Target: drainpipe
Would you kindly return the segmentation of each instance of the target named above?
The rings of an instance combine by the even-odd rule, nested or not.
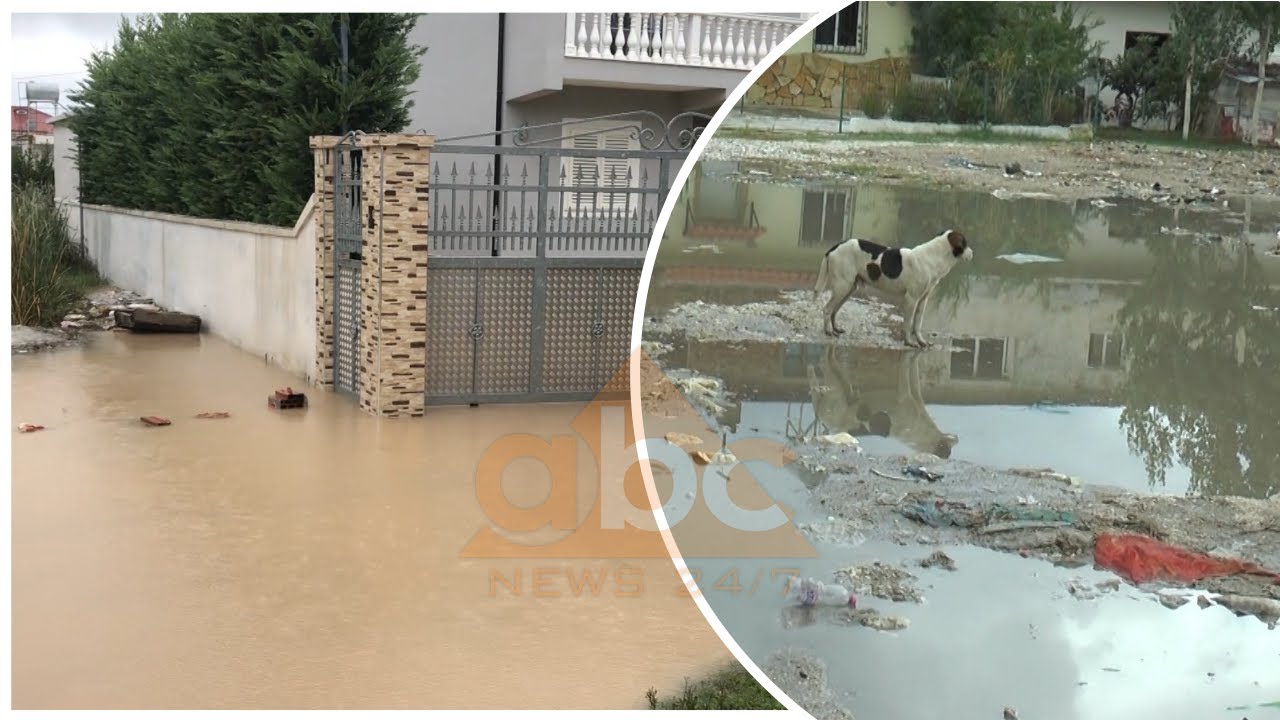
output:
[[[502,137],[505,96],[504,84],[505,76],[505,27],[506,13],[498,13],[497,24],[497,61],[494,140],[496,147],[502,145]],[[491,228],[496,232],[501,228],[501,210],[500,206],[501,192],[495,189],[492,196]],[[501,184],[501,153],[494,152],[493,182],[496,187]],[[495,236],[491,236],[491,256],[496,258],[499,254],[500,240]]]

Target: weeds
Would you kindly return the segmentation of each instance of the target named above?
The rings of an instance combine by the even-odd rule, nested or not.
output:
[[[11,324],[42,326],[55,326],[87,291],[100,283],[100,279],[92,264],[72,241],[67,215],[54,199],[50,186],[29,182],[26,187],[20,189],[15,185],[12,198],[11,263]]]
[[[661,699],[656,689],[652,688],[645,694],[651,710],[780,710],[785,709],[769,692],[756,681],[746,669],[735,663],[731,666],[702,681],[692,684],[686,681],[682,692],[673,698]]]

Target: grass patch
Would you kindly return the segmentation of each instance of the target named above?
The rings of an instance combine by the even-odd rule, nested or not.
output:
[[[93,265],[72,241],[68,219],[64,210],[55,200],[51,188],[41,184],[33,184],[12,192],[11,267],[11,324],[50,327],[58,324],[89,290],[101,284],[101,279]]]
[[[1254,148],[1247,144],[1234,139],[1218,140],[1192,137],[1183,142],[1180,132],[1174,132],[1112,127],[1102,127],[1096,133],[1097,139],[1105,141],[1121,141],[1180,148],[1219,151],[1237,151],[1266,150],[1265,145]]]
[[[682,693],[669,698],[660,698],[656,689],[650,689],[646,694],[650,709],[657,710],[784,710],[783,706],[742,667],[736,663],[697,683],[686,682]]]
[[[809,131],[799,132],[784,130],[770,130],[755,128],[722,127],[716,131],[713,138],[726,138],[748,140],[803,141],[826,142],[840,140],[855,142],[905,142],[925,144],[958,143],[1004,144],[1055,143],[1070,142],[1065,140],[1022,134],[1000,134],[981,129],[966,129],[956,133],[940,133],[918,134],[885,132],[863,133],[828,133]]]

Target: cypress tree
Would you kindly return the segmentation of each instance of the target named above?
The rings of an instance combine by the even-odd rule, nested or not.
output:
[[[292,226],[314,187],[308,137],[339,134],[342,125],[370,133],[404,131],[410,119],[409,88],[419,75],[419,59],[426,49],[411,46],[409,39],[417,14],[349,14],[348,84],[341,84],[340,14],[205,13],[147,15],[133,22],[122,20],[114,48],[89,58],[89,77],[70,97],[79,105],[69,123],[79,137],[81,182],[86,202],[209,218]]]

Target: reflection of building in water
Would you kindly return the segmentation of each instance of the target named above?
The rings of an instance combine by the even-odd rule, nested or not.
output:
[[[985,404],[1044,402],[1094,404],[1110,402],[1124,381],[1120,351],[1123,341],[1116,333],[1116,315],[1135,286],[1098,281],[1045,278],[1015,285],[992,277],[974,277],[967,284],[965,297],[937,301],[926,327],[954,337],[948,376],[929,392],[931,402]]]
[[[896,192],[889,186],[868,186],[834,185],[822,187],[794,187],[763,183],[744,183],[732,176],[742,170],[738,162],[705,160],[696,165],[676,202],[663,242],[663,251],[676,252],[713,242],[721,246],[720,261],[748,250],[765,254],[779,253],[788,259],[782,266],[814,272],[811,267],[830,246],[850,237],[880,238],[887,242],[894,242],[899,211]],[[813,248],[812,260],[794,255],[796,248]]]

